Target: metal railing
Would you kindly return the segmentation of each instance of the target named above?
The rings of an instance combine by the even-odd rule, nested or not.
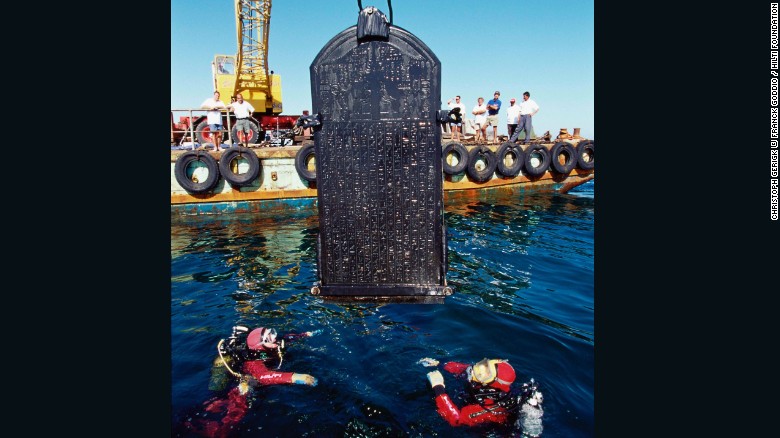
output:
[[[171,145],[176,143],[177,134],[182,134],[178,142],[177,146],[182,146],[189,138],[193,151],[198,143],[196,133],[201,133],[205,130],[196,130],[195,120],[205,115],[211,110],[199,109],[171,109]],[[189,118],[188,129],[183,130],[175,129],[181,114],[177,115],[175,113],[186,113]],[[231,118],[230,114],[232,111],[225,109],[218,109],[222,113],[228,113],[227,117],[222,117],[227,119],[226,128],[228,139],[231,139]]]

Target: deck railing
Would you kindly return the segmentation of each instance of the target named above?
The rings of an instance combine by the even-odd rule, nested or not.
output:
[[[188,138],[191,143],[193,149],[195,149],[195,144],[198,143],[196,133],[201,133],[205,130],[197,130],[194,121],[212,110],[198,109],[171,109],[171,145],[175,144],[179,133],[181,136],[178,142],[178,146],[183,145]],[[188,129],[183,130],[175,129],[179,122],[180,117],[186,114],[189,118]],[[231,122],[230,111],[226,109],[218,109],[222,113],[228,113],[227,122],[224,126],[229,139],[231,136]]]

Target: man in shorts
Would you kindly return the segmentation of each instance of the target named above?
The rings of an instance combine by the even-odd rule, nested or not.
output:
[[[236,101],[227,106],[233,110],[236,116],[236,132],[247,134],[254,129],[250,123],[250,119],[255,110],[253,106],[248,102],[243,100],[243,95],[239,92],[236,96]],[[244,135],[244,147],[248,147],[249,135]],[[233,141],[238,142],[238,138]]]
[[[499,119],[499,111],[501,106],[501,102],[499,99],[500,93],[499,91],[495,91],[493,99],[489,100],[487,104],[488,114],[485,129],[488,125],[492,125],[493,129],[493,143],[498,145],[497,130]],[[485,141],[487,141],[486,132],[485,134]]]
[[[455,102],[451,99],[447,102],[448,106],[451,110],[458,108],[457,113],[451,113],[456,117],[449,119],[451,120],[450,124],[452,131],[452,139],[455,141],[461,141],[461,133],[462,119],[466,112],[466,106],[461,101],[461,96],[457,95],[454,99]]]
[[[483,97],[479,97],[477,105],[473,107],[472,113],[475,117],[474,118],[474,123],[476,127],[477,132],[475,140],[477,142],[483,141],[487,142],[486,134],[486,130],[487,124],[486,120],[487,108],[484,102]]]
[[[224,103],[220,100],[220,91],[214,91],[212,98],[208,98],[202,103],[201,108],[209,110],[207,114],[207,121],[211,135],[214,140],[215,150],[220,151],[220,146],[222,142],[222,132],[223,128],[222,121],[222,117],[220,109],[225,109],[226,107]]]

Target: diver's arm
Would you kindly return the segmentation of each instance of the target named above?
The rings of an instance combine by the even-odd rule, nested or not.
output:
[[[467,364],[456,362],[448,362],[442,367],[447,371],[454,375],[458,375],[465,372],[469,365]]]
[[[287,334],[281,337],[286,342],[297,341],[297,340],[309,337],[314,336],[321,333],[323,331],[320,329],[312,331],[296,334]]]
[[[427,373],[427,377],[435,394],[435,401],[439,415],[447,421],[452,426],[458,426],[460,422],[461,413],[459,409],[445,392],[445,386],[443,381],[443,377],[440,372],[438,370]]]
[[[459,426],[461,423],[461,414],[460,410],[442,389],[442,393],[435,396],[435,400],[437,408],[437,411],[441,417],[445,419],[451,426]]]
[[[264,386],[283,384],[305,384],[311,386],[316,386],[317,382],[317,379],[310,375],[290,372],[282,372],[270,370],[262,373],[252,374],[255,379],[254,384]]]

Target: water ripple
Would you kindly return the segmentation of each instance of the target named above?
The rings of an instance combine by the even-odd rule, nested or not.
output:
[[[219,339],[229,335],[232,325],[273,326],[281,333],[323,329],[321,334],[290,347],[282,370],[309,373],[320,379],[318,387],[284,386],[262,388],[254,393],[251,412],[242,421],[237,436],[342,436],[346,426],[380,421],[366,413],[382,412],[381,421],[408,436],[475,436],[472,430],[450,428],[436,413],[425,375],[430,370],[417,363],[423,357],[470,362],[486,357],[499,357],[510,360],[522,381],[534,376],[545,393],[545,437],[593,436],[594,259],[594,182],[587,183],[568,194],[516,195],[487,195],[476,201],[447,203],[445,210],[449,258],[447,279],[456,292],[441,305],[333,302],[311,295],[308,290],[317,279],[316,243],[318,230],[317,216],[272,220],[242,214],[213,216],[171,216],[171,336],[173,424],[179,424],[185,416],[200,415],[200,404],[215,394],[208,390],[209,373]],[[459,384],[446,375],[447,391],[456,395]]]

